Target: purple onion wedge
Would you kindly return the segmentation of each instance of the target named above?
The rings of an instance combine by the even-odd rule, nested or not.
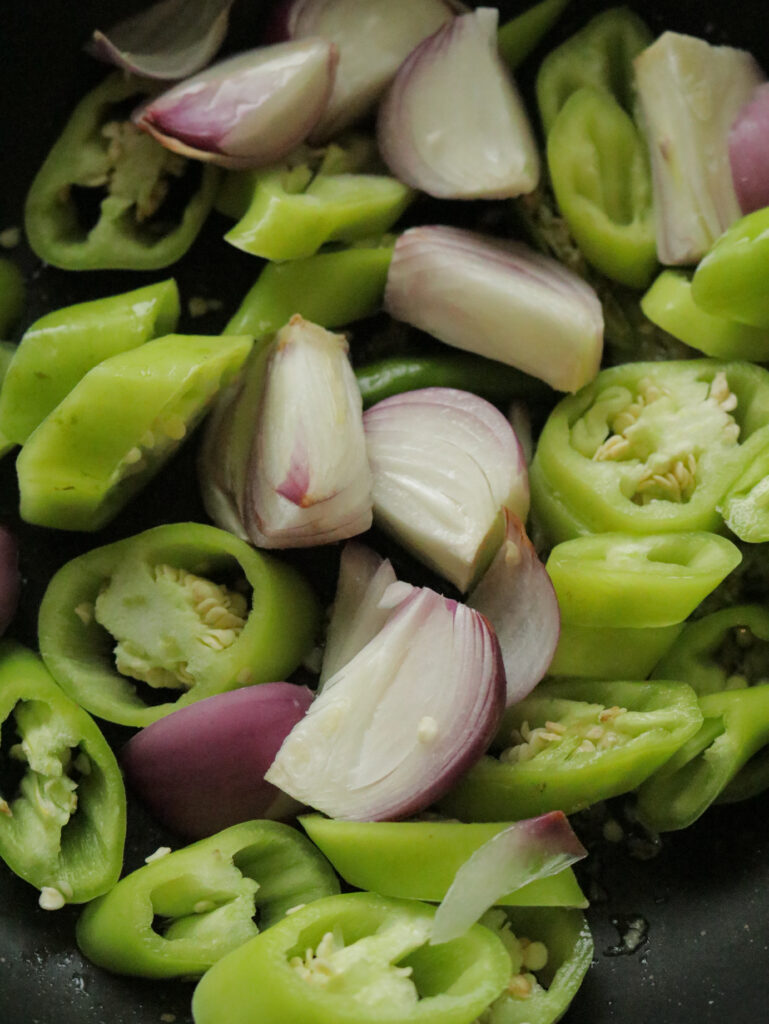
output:
[[[497,51],[498,10],[483,6],[472,13],[455,18],[423,42],[405,59],[380,107],[377,130],[380,151],[391,172],[403,182],[440,199],[504,199],[532,192],[539,182],[540,162],[536,141],[524,105],[511,76]]]
[[[263,778],[286,736],[306,712],[312,700],[312,692],[305,687],[283,682],[272,682],[244,688],[206,698],[174,712],[136,733],[124,747],[120,759],[128,782],[158,820],[173,831],[192,839],[210,835],[239,822],[262,818],[281,819],[293,816],[300,806]]]
[[[764,83],[757,88],[750,99],[740,110],[731,128],[729,136],[729,156],[734,186],[742,213],[746,214],[769,205],[769,83]]]
[[[215,163],[230,169],[257,167],[278,161],[304,141],[324,110],[333,86],[337,57],[334,45],[320,39],[306,39],[248,51],[214,65],[146,103],[134,115],[134,122],[167,148],[184,156]]]
[[[560,633],[560,613],[555,591],[544,565],[538,557],[519,518],[507,513],[505,538],[492,563],[468,599],[468,605],[483,614],[493,625],[500,643],[507,681],[507,707],[525,698],[547,672],[554,656]]]
[[[418,558],[465,592],[481,575],[494,556],[504,535],[504,507],[525,519],[529,506],[528,472],[520,445],[508,420],[491,403],[471,393],[447,388],[427,388],[392,396],[371,407],[363,416],[368,452],[374,480],[374,519]]]
[[[429,333],[445,343],[512,365],[560,390],[572,393],[594,378],[600,366],[603,346],[603,311],[595,291],[570,269],[524,245],[445,226],[422,226],[405,231],[398,240],[388,274],[384,305],[390,315]]]
[[[447,942],[462,935],[501,897],[533,881],[554,875],[587,856],[587,852],[573,832],[565,815],[559,810],[538,817],[517,822],[496,835],[482,846],[458,869],[453,882],[436,912],[430,944]]]
[[[18,564],[18,547],[15,537],[6,527],[0,526],[0,636],[4,633],[16,614],[21,586],[21,579]]]
[[[273,27],[273,36],[295,39],[319,36],[334,43],[338,49],[340,57],[334,88],[327,108],[313,132],[313,141],[325,141],[358,120],[373,108],[402,63],[415,46],[453,17],[460,5],[448,0],[290,0],[280,8]]]
[[[428,589],[412,588],[380,632],[328,682],[304,718],[292,729],[265,778],[297,799],[333,817],[350,820],[384,820],[402,818],[424,809],[442,794],[481,756],[493,737],[504,707],[505,679],[498,642],[490,625],[481,615]]]
[[[110,28],[106,33],[96,30],[86,48],[92,56],[118,67],[129,73],[160,80],[178,80],[188,77],[207,65],[215,55],[224,40],[228,26],[230,9],[235,0],[163,0]]]

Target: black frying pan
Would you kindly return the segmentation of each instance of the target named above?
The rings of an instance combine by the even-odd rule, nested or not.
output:
[[[595,899],[589,914],[596,942],[595,962],[564,1024],[762,1024],[769,1021],[769,794],[746,804],[712,809],[688,831],[664,838],[659,855],[647,861],[631,855],[627,845],[598,842],[583,880]],[[144,5],[116,0],[4,0],[0,8],[0,98],[0,229],[21,223],[23,199],[30,181],[77,99],[104,73],[101,67],[82,54],[80,46],[89,33]],[[92,967],[78,953],[74,941],[75,907],[52,913],[37,908],[37,894],[0,864],[0,1024],[189,1024],[190,985],[116,978]],[[18,523],[12,456],[0,465],[0,516],[20,529],[25,585],[21,609],[12,633],[23,641],[34,645],[36,606],[45,583],[57,566],[83,549],[161,522],[203,516],[191,483],[192,455],[185,451],[147,493],[98,539],[25,528]],[[766,0],[748,0],[730,5],[693,0],[633,2],[656,31],[668,27],[749,48],[769,67],[769,36]],[[221,242],[223,223],[213,218],[191,256],[174,269],[185,298],[198,295],[225,299],[223,314],[181,324],[182,331],[216,333],[256,275],[255,262]],[[138,286],[140,281],[162,278],[127,273],[75,274],[46,268],[22,245],[13,253],[29,277],[29,298],[24,325],[48,309]],[[129,870],[168,838],[137,807],[131,807],[126,865]],[[259,0],[238,0],[229,48],[243,49],[258,39]],[[567,35],[606,3],[576,1],[555,37]],[[647,936],[634,953],[627,952],[620,938],[633,923],[641,925]],[[117,745],[128,735],[117,729],[108,734]],[[526,4],[502,4],[510,12]],[[319,578],[326,563],[318,559]]]

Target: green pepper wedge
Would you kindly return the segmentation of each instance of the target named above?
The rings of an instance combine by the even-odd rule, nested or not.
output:
[[[25,299],[25,288],[23,275],[15,263],[8,259],[0,258],[0,338],[7,337],[10,329],[14,328],[22,313]]]
[[[48,313],[31,325],[22,337],[0,393],[0,429],[17,444],[24,444],[32,432],[72,389],[90,369],[106,358],[139,346],[152,338],[174,332],[179,316],[179,297],[176,282],[170,279],[129,292],[81,303]]]
[[[552,543],[590,532],[626,532],[634,534],[720,529],[723,521],[717,507],[735,481],[769,441],[769,371],[748,363],[696,359],[626,364],[605,370],[580,392],[561,401],[552,412],[542,432],[531,471],[532,505],[535,517]]]
[[[760,449],[754,452],[753,457],[741,474],[734,482],[719,504],[718,509],[728,527],[739,539],[752,544],[769,541],[769,438]]]
[[[255,821],[239,824],[147,863],[120,880],[109,893],[90,903],[77,922],[77,943],[89,961],[116,973],[156,978],[202,975],[217,960],[283,918],[294,907],[339,892],[338,880],[322,855],[296,830],[274,821]]]
[[[357,888],[388,896],[438,902],[444,898],[459,867],[481,846],[511,823],[465,823],[434,821],[366,822],[339,821],[313,814],[300,816],[299,820],[312,841],[319,847],[345,881]],[[586,907],[587,903],[570,868],[553,876],[533,881],[496,901],[498,905]]]
[[[2,398],[2,389],[4,385],[8,370],[16,352],[16,345],[9,342],[0,341],[0,401]],[[5,433],[0,425],[0,459],[15,447],[15,442],[10,439]]]
[[[161,526],[89,552],[67,563],[53,577],[44,595],[39,612],[39,648],[47,666],[64,690],[99,717],[125,725],[143,726],[192,701],[244,685],[282,679],[294,670],[313,644],[320,617],[314,595],[296,571],[224,531],[204,524],[180,523]],[[136,688],[143,681],[165,700],[149,700],[152,690]],[[120,644],[119,667],[113,659],[114,639]],[[252,590],[250,601],[243,595],[243,585]]]
[[[559,809],[568,814],[636,788],[672,756],[703,724],[696,694],[689,685],[676,682],[596,682],[585,680],[564,680],[544,682],[527,698],[508,710],[493,746],[498,756],[484,756],[438,804],[442,811],[466,820],[494,821],[526,818]]]
[[[212,206],[221,176],[218,167],[191,163],[170,152],[126,120],[126,103],[136,105],[155,88],[146,81],[114,72],[81,100],[35,177],[26,200],[25,229],[30,246],[43,261],[67,270],[102,269],[154,270],[166,267],[181,257],[192,244]],[[173,179],[190,176],[192,192],[180,215],[170,211],[164,199],[174,190]],[[77,198],[82,192],[100,200],[98,216],[94,224],[79,212]]]
[[[210,407],[216,394],[236,375],[252,347],[251,338],[170,335],[113,356],[92,368],[28,438],[17,460],[21,516],[27,522],[60,529],[94,531],[107,524],[173,454]]]
[[[12,740],[8,750],[0,749],[0,765],[3,769],[3,791],[0,797],[0,856],[16,874],[41,890],[41,906],[53,910],[67,903],[83,903],[109,890],[120,876],[126,827],[126,798],[119,767],[107,742],[90,716],[60,690],[37,655],[10,641],[0,643],[0,724],[4,725],[3,743]]]
[[[759,328],[769,328],[769,297],[766,286],[766,269],[769,258],[769,208],[763,208],[747,215],[730,227],[716,242],[697,267],[692,282],[692,298],[705,312]]]
[[[546,567],[556,592],[563,621],[585,626],[627,627],[634,628],[670,626],[683,621],[743,559],[739,549],[724,537],[703,531],[639,536],[611,533],[579,537],[552,548]]]
[[[571,0],[542,0],[498,28],[497,39],[499,54],[511,70],[515,71],[518,67],[532,52],[556,23]]]
[[[644,628],[583,626],[562,620],[558,644],[548,673],[554,677],[571,677],[609,681],[620,679],[646,679],[660,660],[670,649],[684,628],[684,623],[669,626]]]
[[[510,960],[502,941],[483,925],[475,925],[460,938],[437,945],[428,945],[435,909],[424,904],[358,892],[320,899],[299,910],[217,962],[202,978],[194,992],[192,1008],[195,1024],[321,1024],[470,1024],[503,990],[510,976]]]

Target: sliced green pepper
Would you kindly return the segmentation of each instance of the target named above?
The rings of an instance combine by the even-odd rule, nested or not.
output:
[[[558,809],[568,814],[634,789],[660,767],[698,730],[703,721],[695,693],[687,684],[674,682],[592,682],[584,679],[541,683],[530,697],[508,709],[493,747],[497,756],[484,756],[439,803],[441,809],[462,819],[486,821],[527,818]]]
[[[90,716],[60,690],[37,655],[5,640],[0,646],[0,722],[3,726],[3,747],[10,740],[9,748],[0,750],[3,783],[0,795],[0,857],[24,880],[41,889],[41,907],[54,910],[70,902],[81,904],[112,888],[120,874],[126,826],[126,799],[119,767],[107,742]]]
[[[692,294],[694,301],[708,313],[759,328],[769,328],[769,293],[766,286],[766,269],[769,264],[769,208],[762,208],[744,217],[731,226],[716,242],[697,267],[692,282]]]
[[[81,303],[51,312],[39,319],[24,333],[0,394],[0,429],[16,443],[23,444],[32,432],[72,389],[90,369],[105,359],[138,346],[152,338],[168,334],[175,330],[179,316],[179,297],[176,282],[171,279],[123,294]]]
[[[500,55],[513,71],[529,56],[556,23],[571,0],[542,0],[500,27],[497,34],[497,44]]]
[[[144,726],[179,707],[212,694],[250,684],[282,679],[294,670],[313,643],[319,620],[318,608],[309,587],[292,568],[264,555],[225,531],[200,523],[167,524],[89,552],[63,565],[48,586],[39,611],[39,647],[46,664],[63,689],[101,718],[127,725]]]
[[[384,896],[439,902],[444,898],[460,866],[481,846],[511,823],[462,823],[437,821],[423,822],[355,822],[330,819],[314,814],[301,816],[299,820],[309,836],[328,858],[345,881],[357,888],[372,891]],[[586,907],[587,903],[570,868],[559,874],[532,882],[496,901],[498,905]]]
[[[700,706],[704,719],[702,726],[659,771],[641,786],[638,793],[637,813],[642,823],[653,831],[666,831],[684,828],[696,820],[719,796],[744,765],[769,744],[769,684],[708,694],[700,699]]]
[[[23,275],[15,263],[8,259],[0,258],[0,338],[7,337],[9,332],[16,324],[22,313],[25,297],[25,288]]]
[[[391,242],[383,240],[381,245],[361,245],[346,250],[319,253],[308,258],[279,264],[268,263],[223,332],[227,334],[249,334],[258,339],[274,334],[296,314],[327,329],[337,327],[374,314],[381,307],[393,246]]]
[[[200,981],[193,996],[193,1018],[199,1024],[309,1024],[470,1024],[502,991],[510,978],[510,960],[502,941],[488,929],[476,924],[463,937],[435,946],[428,944],[435,909],[415,901],[394,900],[362,892],[324,898],[304,907],[217,962]]]
[[[321,854],[296,830],[274,821],[253,821],[234,826],[191,845],[152,860],[125,877],[110,892],[88,905],[77,923],[77,942],[82,952],[93,963],[117,973],[156,978],[200,975],[219,959],[282,919],[290,909],[339,892],[337,877]]]
[[[646,146],[631,117],[609,93],[590,88],[581,88],[568,97],[557,116],[547,137],[547,158],[551,181],[558,205],[578,246],[590,264],[611,279],[634,288],[647,287],[657,266],[656,241],[652,205],[652,181]]]
[[[565,1012],[579,988],[592,961],[594,946],[590,930],[584,916],[577,910],[512,908],[505,911],[491,910],[481,919],[481,923],[499,935],[509,954],[512,972],[507,991],[479,1016],[479,1024],[554,1024]]]
[[[619,679],[646,679],[659,661],[669,650],[684,628],[684,623],[656,628],[608,627],[582,626],[562,621],[557,648],[548,673],[555,677],[567,677],[611,681]]]
[[[543,428],[531,472],[532,502],[535,518],[553,543],[588,532],[626,532],[635,534],[718,529],[723,521],[717,507],[734,482],[769,441],[769,372],[748,363],[727,363],[704,359],[626,364],[602,371],[595,381],[557,405]]]
[[[112,519],[126,503],[157,472],[206,413],[218,391],[228,383],[241,367],[252,346],[251,338],[170,335],[110,357],[91,369],[27,440],[17,461],[21,517],[32,524],[71,530],[97,530]]]
[[[751,460],[745,467],[741,475],[737,478],[719,504],[718,509],[729,529],[742,540],[749,543],[761,543],[769,540],[769,439],[759,450],[755,451]]]
[[[559,112],[570,96],[579,89],[587,87],[608,93],[629,113],[633,112],[635,101],[633,59],[653,41],[653,36],[643,21],[627,8],[613,8],[596,16],[582,29],[547,56],[541,65],[536,82],[537,99],[545,131],[548,135]]]
[[[645,315],[655,324],[684,343],[712,357],[729,360],[740,359],[760,362],[769,360],[769,330],[754,327],[708,313],[694,301],[690,276],[683,271],[668,269],[660,274],[641,300],[641,307]]]
[[[192,244],[212,205],[221,175],[217,167],[190,162],[172,153],[134,126],[127,115],[154,87],[146,81],[114,73],[83,98],[34,179],[26,201],[25,227],[30,246],[43,261],[64,269],[117,269],[150,270],[166,267],[181,257]],[[187,196],[181,211],[177,211],[174,192]],[[90,212],[98,203],[98,213]]]
[[[667,534],[651,534],[641,537],[625,534],[609,533],[579,537],[552,548],[546,567],[556,592],[563,621],[579,625],[636,628],[669,626],[683,621],[700,603],[740,562],[742,557],[738,548],[725,538],[705,531]]]
[[[2,401],[2,389],[4,385],[8,370],[16,352],[16,345],[9,342],[0,341],[0,401]],[[14,448],[15,444],[5,433],[0,425],[0,459]]]

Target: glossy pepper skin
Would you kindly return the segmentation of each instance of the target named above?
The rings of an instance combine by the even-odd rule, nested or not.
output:
[[[481,846],[511,823],[475,823],[403,821],[397,822],[357,822],[329,819],[317,814],[302,815],[299,820],[310,838],[328,858],[344,880],[357,888],[393,897],[439,902],[444,898],[458,869]],[[508,906],[551,906],[584,907],[588,905],[570,868],[556,875],[536,880],[497,900],[497,904]]]
[[[17,444],[24,444],[32,432],[72,389],[90,369],[107,358],[139,346],[152,338],[172,333],[176,328],[180,312],[178,289],[174,280],[170,279],[125,293],[85,302],[48,313],[31,325],[25,332],[19,344],[0,393],[0,429]]]
[[[751,364],[703,359],[626,364],[602,371],[592,383],[557,405],[544,426],[530,474],[533,513],[550,541],[556,543],[587,533],[624,532],[635,534],[719,529],[723,521],[718,507],[738,477],[769,442],[769,372]]]
[[[169,266],[181,257],[191,245],[212,206],[220,179],[220,171],[211,165],[195,166],[168,152],[125,119],[119,110],[130,100],[137,106],[153,89],[146,81],[113,73],[82,99],[35,177],[25,203],[25,230],[30,245],[41,260],[67,270],[127,269],[154,270]],[[182,175],[194,175],[196,184],[180,216],[164,215],[164,199]],[[78,212],[76,196],[78,190],[100,190],[101,199],[96,224],[88,224]]]
[[[542,0],[504,24],[498,29],[497,40],[499,55],[514,72],[538,45],[556,23],[571,0]]]
[[[200,980],[193,996],[193,1016],[196,1024],[318,1024],[470,1024],[504,989],[510,975],[510,961],[502,941],[482,925],[474,925],[463,937],[434,947],[428,944],[435,908],[415,901],[396,900],[367,893],[352,893],[320,899],[296,912],[219,961]],[[325,985],[312,980],[318,961],[329,960],[340,968]],[[417,998],[412,980],[402,969],[409,967],[420,992]]]
[[[273,821],[254,821],[240,824],[151,861],[120,880],[105,896],[89,904],[77,923],[77,942],[82,952],[93,963],[117,973],[156,978],[200,976],[216,961],[282,919],[290,908],[339,892],[337,877],[321,854],[297,830]]]
[[[13,738],[8,749],[0,749],[0,759],[5,779],[16,778],[15,789],[3,789],[0,802],[0,856],[16,874],[54,900],[49,906],[86,902],[109,890],[117,881],[121,869],[126,826],[126,799],[120,770],[110,747],[89,715],[60,690],[37,655],[14,643],[4,640],[0,646],[0,718]]]
[[[309,586],[293,568],[257,551],[228,532],[204,524],[179,523],[161,526],[89,552],[65,564],[52,579],[42,600],[38,621],[40,651],[48,667],[63,689],[101,718],[126,725],[143,726],[195,700],[244,685],[282,679],[293,671],[313,644],[321,615]],[[157,590],[152,581],[169,575],[164,566],[205,579],[243,580],[252,590],[245,624],[237,636],[219,649],[197,642],[207,637],[204,625],[191,611],[184,592],[170,580]],[[167,647],[189,675],[178,699],[155,703],[145,701],[134,679],[120,673],[113,662],[110,635],[95,618],[100,590],[114,580],[115,586],[110,621],[121,623],[129,642],[135,633],[145,645],[145,671],[159,663]]]
[[[25,288],[24,279],[21,272],[14,262],[9,259],[0,258],[0,339],[8,336],[9,331],[14,328],[22,313],[25,299]]]
[[[694,301],[708,313],[760,328],[769,329],[769,296],[766,285],[766,269],[769,262],[769,208],[762,208],[744,217],[731,226],[716,242],[697,267],[692,282],[692,294]]]
[[[443,812],[467,820],[494,821],[505,819],[515,820],[561,809],[566,815],[635,788],[659,768],[701,727],[702,717],[695,692],[687,684],[675,682],[595,682],[587,680],[564,680],[541,683],[530,697],[509,709],[492,748],[499,756],[484,756],[438,804]]]
[[[253,346],[250,338],[168,335],[106,359],[91,369],[29,437],[17,461],[21,518],[30,523],[59,529],[95,531],[107,524],[168,460],[209,409],[217,393],[237,374]]]
[[[633,288],[642,288],[648,285],[657,266],[656,243],[652,206],[652,182],[646,146],[631,117],[610,93],[592,88],[580,88],[569,96],[556,117],[547,138],[547,159],[552,185],[559,208],[577,244],[589,263],[611,279]]]
[[[0,341],[0,401],[2,397],[2,389],[9,367],[16,352],[16,346],[9,342]],[[7,436],[0,425],[0,459],[15,447],[15,443]]]
[[[549,671],[552,676],[611,681],[619,679],[646,679],[660,660],[671,649],[684,627],[683,623],[668,626],[643,628],[600,626],[584,626],[562,620],[558,644]]]

